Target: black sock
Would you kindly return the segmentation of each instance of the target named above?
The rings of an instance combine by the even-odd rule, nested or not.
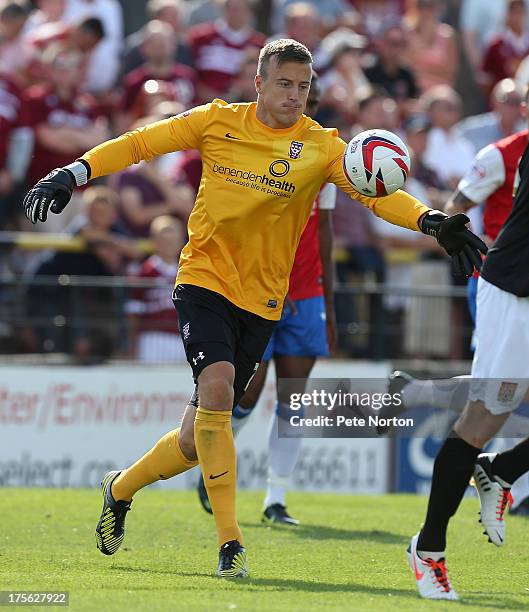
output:
[[[445,550],[446,544],[446,534],[449,520],[455,513],[463,497],[474,469],[476,458],[481,451],[462,439],[452,430],[448,437],[445,441],[435,460],[431,488],[426,519],[418,540],[417,549],[426,551],[441,552]]]
[[[506,482],[511,484],[522,475],[529,470],[529,438],[519,443],[511,449],[498,454],[492,462],[492,472]]]

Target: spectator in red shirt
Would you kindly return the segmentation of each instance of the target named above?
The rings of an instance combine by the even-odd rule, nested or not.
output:
[[[30,317],[40,311],[44,320],[52,321],[55,316],[62,315],[69,321],[68,325],[60,327],[55,325],[38,329],[39,336],[25,332],[26,341],[36,349],[40,347],[47,351],[57,351],[70,353],[82,363],[88,363],[108,357],[121,340],[120,322],[123,316],[120,300],[116,299],[115,289],[102,285],[93,285],[73,287],[56,285],[50,285],[28,292],[28,306]],[[68,233],[84,239],[89,247],[87,251],[75,253],[57,252],[48,254],[37,268],[35,275],[49,276],[70,275],[95,277],[123,274],[127,260],[139,260],[140,254],[134,242],[122,234],[116,225],[118,202],[117,196],[112,190],[102,186],[92,186],[83,191],[83,211],[73,220],[68,229]]]
[[[285,11],[285,34],[278,35],[277,38],[291,38],[300,42],[307,46],[311,52],[315,53],[319,47],[322,39],[323,29],[322,21],[317,10],[312,4],[305,2],[296,2],[287,7]]]
[[[20,208],[20,202],[14,194],[15,184],[15,177],[11,168],[8,163],[9,142],[14,129],[18,127],[21,121],[20,114],[22,102],[22,93],[19,87],[9,76],[0,74],[0,229],[4,229],[6,223],[15,217]]]
[[[40,26],[32,30],[27,36],[29,43],[41,51],[45,50],[50,44],[60,42],[64,45],[78,50],[84,53],[90,53],[104,37],[104,29],[102,21],[96,17],[87,17],[73,25],[69,25],[60,21],[44,23]]]
[[[170,83],[174,89],[177,101],[186,108],[190,107],[196,98],[196,75],[193,69],[175,61],[174,57],[177,41],[173,30],[168,24],[154,19],[145,26],[145,37],[141,49],[146,60],[144,64],[124,77],[123,82],[123,96],[121,108],[117,118],[117,131],[122,132],[129,129],[133,116],[132,109],[145,82],[151,80],[164,81]]]
[[[255,48],[250,48],[245,53],[243,61],[240,67],[239,73],[235,78],[230,89],[225,96],[225,100],[229,102],[250,102],[256,100],[255,79],[256,67],[258,60],[259,50]]]
[[[397,102],[401,118],[405,119],[413,109],[420,93],[412,66],[409,67],[406,61],[406,54],[408,47],[408,36],[402,25],[390,23],[375,44],[377,53],[372,64],[364,69],[364,73],[371,84],[384,88],[388,94]]]
[[[35,3],[37,7],[31,12],[27,21],[24,27],[24,34],[26,35],[33,30],[41,25],[53,23],[61,21],[63,15],[67,4],[67,0],[37,0]]]
[[[150,281],[153,285],[135,289],[132,294],[132,298],[125,306],[128,315],[130,354],[141,362],[160,363],[173,362],[184,362],[186,358],[179,332],[177,318],[171,297],[172,289],[178,268],[177,263],[180,252],[186,241],[186,233],[183,223],[170,216],[160,216],[153,220],[150,227],[150,236],[154,243],[155,251],[143,264],[138,275],[141,280]]]
[[[63,19],[70,24],[76,24],[80,19],[97,18],[101,20],[104,32],[104,39],[99,42],[91,54],[88,63],[86,72],[87,90],[101,97],[113,89],[118,74],[120,53],[123,40],[123,9],[131,2],[120,2],[116,0],[68,0],[67,7]]]
[[[195,197],[198,192],[202,176],[202,159],[198,150],[189,150],[181,152],[183,154],[179,156],[172,170],[172,174],[174,177],[176,183],[188,186],[192,191]]]
[[[183,0],[148,0],[146,10],[149,21],[154,20],[158,20],[167,23],[172,29],[177,40],[174,58],[176,62],[192,66],[191,52],[184,36],[185,29],[184,20],[184,11]],[[145,62],[145,58],[142,52],[142,45],[144,41],[145,33],[145,26],[139,30],[128,36],[125,42],[125,49],[122,60],[121,71],[122,76],[137,68]]]
[[[157,217],[164,215],[177,217],[186,223],[194,203],[195,195],[189,187],[183,183],[178,184],[169,178],[169,173],[164,170],[164,165],[168,165],[171,160],[169,156],[162,156],[127,169],[112,178],[112,182],[120,196],[120,218],[122,225],[126,228],[129,235],[139,238],[145,238],[149,236],[150,223]],[[165,117],[160,116],[151,116],[154,121]],[[145,125],[144,119],[140,119],[137,124]]]
[[[405,11],[406,0],[349,0],[350,4],[359,12],[363,26],[363,32],[372,41],[376,41],[385,31],[388,23],[398,23],[403,16]]]
[[[84,64],[82,53],[71,49],[66,49],[59,45],[54,45],[46,50],[44,60],[48,70],[49,83],[29,88],[24,110],[31,123],[35,139],[33,154],[28,173],[28,180],[30,184],[44,176],[54,168],[66,165],[74,158],[107,139],[109,135],[107,120],[101,116],[93,98],[78,91]],[[73,206],[69,206],[66,219],[63,214],[50,217],[51,226],[47,224],[46,231],[60,231],[79,210],[80,203],[79,198],[74,197]]]
[[[184,106],[177,102],[177,93],[171,82],[156,80],[148,80],[143,85],[136,98],[132,111],[132,125],[136,126],[137,122],[140,118],[147,118],[151,116],[156,115],[158,106],[164,102],[168,102],[176,109],[174,113],[176,115],[185,110]]]
[[[15,2],[4,3],[0,8],[0,72],[8,74],[13,78],[17,80],[18,84],[22,86],[27,84],[26,70],[31,62],[34,55],[32,48],[25,40],[23,34],[23,30],[29,15],[27,8],[23,5]]]
[[[46,66],[42,65],[41,57],[44,51],[50,46],[60,44],[65,48],[73,49],[83,54],[84,66],[88,65],[92,54],[105,35],[102,21],[96,17],[84,18],[73,26],[59,21],[41,25],[30,32],[27,38],[28,43],[38,51],[28,70],[31,83],[41,82],[46,79]],[[85,66],[78,78],[80,89],[85,90],[88,86]]]
[[[217,97],[223,97],[231,86],[234,79],[238,73],[244,57],[245,50],[251,47],[261,48],[265,43],[265,36],[251,28],[252,18],[252,12],[249,0],[221,0],[223,17],[212,23],[199,24],[190,30],[189,38],[194,64],[197,71],[199,80],[198,89],[199,100],[205,102]]]
[[[523,58],[529,54],[529,32],[526,26],[527,9],[524,0],[507,0],[507,12],[503,31],[491,41],[485,52],[483,63],[483,86],[488,96],[495,84],[502,79],[514,77],[517,69]]]

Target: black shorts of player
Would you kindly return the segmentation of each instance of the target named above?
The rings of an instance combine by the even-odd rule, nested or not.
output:
[[[187,358],[192,370],[195,383],[203,369],[207,366],[220,361],[227,361],[233,364],[235,369],[234,390],[234,407],[239,402],[258,366],[277,321],[270,321],[236,306],[219,293],[191,284],[177,285],[173,293],[173,302],[178,314],[180,331]],[[190,403],[198,405],[197,388]]]

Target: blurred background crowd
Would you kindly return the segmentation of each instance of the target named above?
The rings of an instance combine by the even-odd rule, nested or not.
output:
[[[35,227],[23,218],[21,202],[26,189],[52,169],[66,164],[100,142],[142,124],[170,116],[217,97],[230,101],[255,100],[254,78],[259,48],[269,39],[289,36],[305,44],[313,53],[322,91],[317,118],[324,126],[337,127],[345,140],[363,129],[386,128],[402,135],[413,155],[412,174],[405,188],[431,207],[442,208],[482,147],[525,128],[522,105],[529,76],[529,0],[147,0],[0,0],[0,233],[4,238],[0,258],[0,353],[65,353],[81,360],[119,355],[154,361],[183,359],[168,287],[174,279],[178,254],[186,239],[185,226],[200,181],[201,163],[197,151],[179,152],[131,168],[77,193],[63,214]],[[337,275],[336,312],[340,332],[336,355],[375,358],[428,357],[454,359],[467,358],[471,324],[464,300],[464,287],[453,278],[447,261],[431,240],[381,221],[339,192],[334,217],[334,253]],[[18,232],[63,233],[84,239],[90,248],[80,253],[51,248],[26,250],[13,236]],[[158,335],[161,349],[156,354],[142,339],[149,333]],[[413,291],[426,285],[445,289],[430,297]],[[479,206],[471,216],[475,231],[482,232]],[[150,237],[156,250],[148,256],[141,240]],[[74,276],[92,279],[75,287]],[[122,283],[109,283],[111,277],[121,277]]]

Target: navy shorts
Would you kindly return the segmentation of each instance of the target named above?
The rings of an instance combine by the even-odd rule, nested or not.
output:
[[[235,369],[234,394],[234,407],[243,395],[262,358],[263,353],[277,322],[268,320],[237,307],[219,293],[194,285],[177,285],[173,293],[173,302],[178,313],[180,331],[187,359],[192,369],[195,384],[203,369],[207,366],[220,361],[227,361],[233,364]]]

